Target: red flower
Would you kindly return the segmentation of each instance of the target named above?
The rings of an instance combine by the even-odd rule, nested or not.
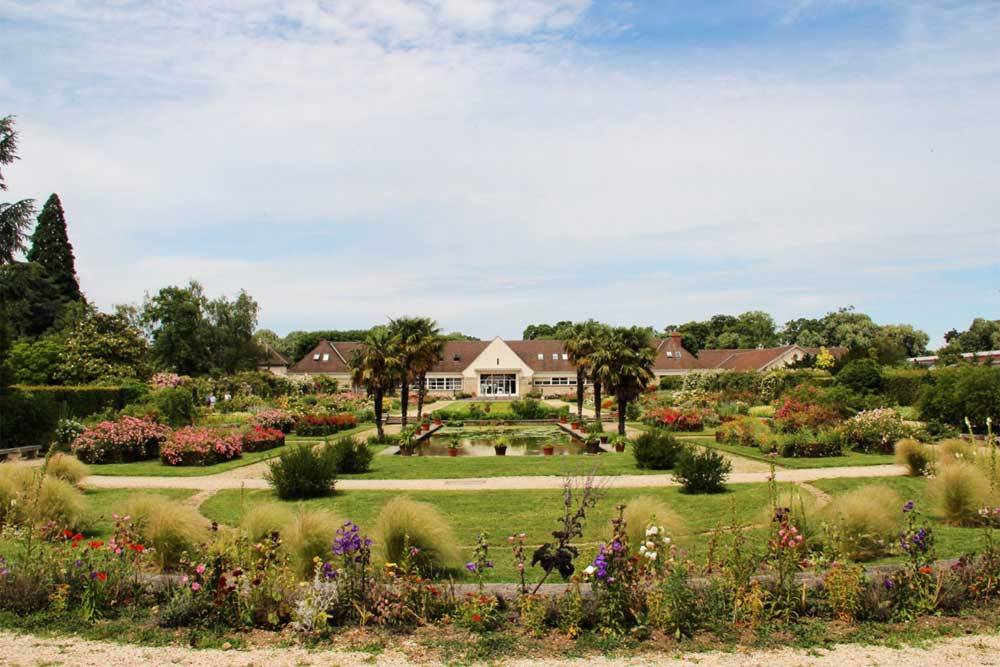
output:
[[[72,537],[73,536],[73,532],[67,529],[63,531],[62,532],[63,537],[67,538],[68,539]]]
[[[99,549],[104,544],[103,541],[99,540],[93,540],[88,543],[89,548],[92,549]]]
[[[72,539],[74,542],[78,542],[82,540],[83,539],[83,535],[79,533],[75,533],[77,534],[73,535]]]
[[[143,545],[139,544],[130,544],[128,548],[138,553],[141,553],[145,551],[145,547]]]
[[[97,572],[96,576],[99,581],[103,582],[107,580],[107,574],[104,572]]]
[[[472,617],[473,622],[479,623],[482,619],[480,615],[478,614],[473,614]]]
[[[924,566],[918,569],[923,574],[928,575],[932,573],[933,571],[931,567],[927,566]]]

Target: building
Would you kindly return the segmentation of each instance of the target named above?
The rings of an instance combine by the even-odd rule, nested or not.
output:
[[[273,348],[272,346],[265,344],[257,367],[259,371],[265,371],[281,376],[286,376],[292,363],[288,357]]]
[[[990,365],[991,364],[1000,364],[1000,350],[992,350],[988,351],[983,351],[967,353],[962,353],[958,355],[963,361]],[[910,358],[907,360],[916,366],[927,368],[937,366],[939,359],[938,355],[923,356]]]
[[[576,392],[577,381],[576,370],[560,340],[503,340],[498,337],[491,341],[446,341],[441,359],[426,376],[427,390],[432,393],[465,393],[481,397],[520,397],[534,390],[549,394]],[[792,345],[775,348],[747,350],[703,350],[696,357],[684,348],[679,333],[652,341],[657,351],[652,370],[657,377],[709,370],[765,371],[790,365],[810,354],[815,355],[819,350]],[[333,342],[324,340],[288,370],[289,377],[303,379],[321,375],[337,380],[343,386],[350,386],[350,356],[362,344],[354,342]],[[842,350],[830,351],[840,357]]]

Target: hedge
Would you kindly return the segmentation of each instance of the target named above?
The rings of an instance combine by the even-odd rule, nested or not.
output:
[[[18,386],[14,388],[32,397],[46,397],[56,407],[56,417],[65,417],[84,418],[111,408],[119,410],[128,404],[142,399],[150,390],[142,383],[118,386]]]
[[[4,448],[36,445],[46,449],[52,438],[59,416],[58,407],[48,394],[33,394],[12,389],[0,396],[0,447]]]
[[[915,405],[919,400],[921,388],[933,382],[933,377],[929,371],[917,369],[912,370],[888,369],[883,372],[883,386],[882,390],[885,396],[901,406],[908,406]]]

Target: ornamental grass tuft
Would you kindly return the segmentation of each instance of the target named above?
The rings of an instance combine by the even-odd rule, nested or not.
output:
[[[978,512],[982,507],[990,502],[990,483],[986,474],[971,462],[957,462],[946,466],[942,466],[928,483],[927,493],[937,511],[949,522],[956,524],[966,524],[975,523],[978,519]]]
[[[78,483],[89,474],[89,468],[75,457],[67,454],[60,453],[56,453],[49,458],[45,465],[45,473],[74,485]]]
[[[638,496],[626,501],[622,517],[625,522],[625,531],[630,544],[635,548],[645,540],[645,531],[651,524],[664,528],[668,536],[676,541],[676,537],[685,529],[685,521],[679,514],[668,507],[663,501],[651,496]],[[613,537],[612,527],[609,522],[607,533],[609,539]]]
[[[895,446],[895,462],[899,465],[906,467],[910,476],[921,476],[928,473],[935,460],[935,451],[932,447],[911,438],[898,441]]]
[[[820,513],[827,523],[827,541],[837,554],[859,561],[873,560],[889,552],[902,528],[903,516],[901,509],[904,503],[898,493],[886,486],[873,484],[863,486],[835,497]]]
[[[306,580],[312,578],[314,571],[314,559],[326,560],[330,559],[332,545],[336,531],[343,523],[334,513],[328,511],[301,509],[294,517],[286,532],[282,533],[283,547],[289,556],[296,575],[301,579]]]
[[[57,531],[67,529],[83,531],[91,524],[87,501],[81,492],[68,482],[51,475],[44,475],[41,470],[8,464],[0,464],[0,523],[46,527]]]
[[[186,505],[161,496],[146,494],[137,494],[120,505],[117,513],[131,518],[133,526],[145,544],[154,548],[157,564],[164,569],[170,569],[179,564],[182,554],[186,551],[191,551],[208,537],[206,520],[194,509]]]
[[[461,566],[461,556],[456,538],[446,519],[431,505],[406,498],[395,498],[384,505],[374,524],[374,534],[379,556],[386,562],[402,563],[406,544],[419,551],[409,559],[419,568],[421,573],[427,576],[458,571]]]
[[[290,530],[295,518],[294,512],[288,507],[279,503],[270,502],[256,505],[243,514],[239,526],[251,541],[259,541],[276,532],[284,538]]]

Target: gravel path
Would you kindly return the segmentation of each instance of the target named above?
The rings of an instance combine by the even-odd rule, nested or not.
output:
[[[0,665],[23,667],[43,665],[121,667],[163,664],[214,667],[218,665],[284,667],[369,664],[385,667],[430,663],[428,659],[416,664],[407,659],[403,653],[391,650],[379,655],[333,651],[310,651],[300,648],[255,649],[244,651],[195,650],[178,647],[141,647],[67,638],[45,639],[3,632],[0,636]],[[877,666],[938,667],[942,665],[982,666],[1000,664],[1000,637],[993,635],[974,635],[939,642],[929,646],[898,649],[856,645],[841,645],[829,650],[782,649],[770,651],[650,654],[626,658],[609,658],[594,656],[578,659],[520,659],[513,657],[498,664],[512,667],[532,667],[564,665],[582,665],[598,667],[652,665],[716,666],[723,667]]]
[[[516,489],[561,489],[563,479],[557,476],[516,476],[506,477],[452,479],[342,479],[337,481],[337,488],[343,490],[438,490],[483,489],[497,490]],[[245,477],[234,475],[242,468],[217,475],[193,477],[115,476],[88,476],[83,483],[87,486],[97,488],[176,488],[202,490],[247,489],[268,489],[267,481],[258,477]],[[893,465],[876,465],[807,469],[785,469],[776,471],[777,481],[799,483],[824,479],[841,478],[898,476],[907,474],[905,467]],[[612,488],[630,488],[676,486],[671,474],[659,475],[626,475],[598,477],[597,482]],[[733,484],[766,482],[770,472],[733,472],[728,481]]]

